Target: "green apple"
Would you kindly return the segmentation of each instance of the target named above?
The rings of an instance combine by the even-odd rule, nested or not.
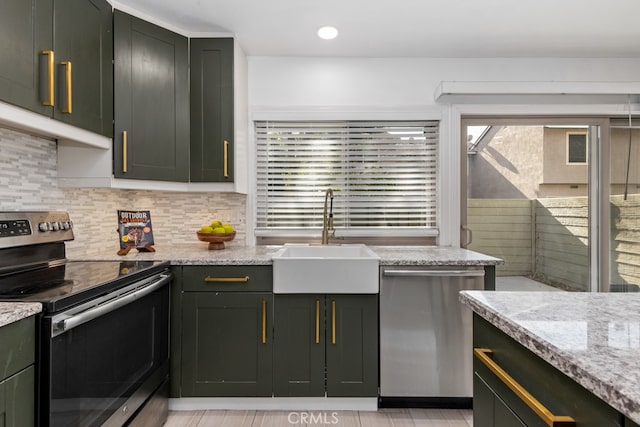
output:
[[[230,224],[223,224],[222,227],[224,228],[225,232],[225,233],[229,234],[234,232],[234,227]]]
[[[222,227],[217,227],[213,229],[213,233],[216,234],[226,234],[225,229]]]
[[[202,226],[200,230],[203,233],[209,233],[209,234],[214,232],[214,228],[210,226],[206,225],[204,226]]]

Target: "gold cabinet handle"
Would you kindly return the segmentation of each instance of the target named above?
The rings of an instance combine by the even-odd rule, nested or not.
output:
[[[266,324],[267,322],[267,315],[266,311],[267,307],[267,303],[266,299],[263,299],[262,302],[262,344],[266,344],[267,340]]]
[[[65,67],[65,77],[64,79],[66,88],[65,93],[66,91],[66,105],[61,109],[62,113],[72,114],[72,65],[71,61],[63,61],[59,63]]]
[[[316,307],[315,328],[315,343],[318,344],[320,343],[320,300],[316,300]]]
[[[249,282],[250,278],[249,276],[241,277],[214,277],[208,276],[204,278],[204,281],[208,283],[219,283],[223,282],[232,283],[244,283]]]
[[[334,299],[332,302],[332,344],[335,345],[336,343],[336,302]]]
[[[41,69],[41,74],[46,74],[47,78],[46,80],[46,84],[41,84],[40,90],[40,94],[43,106],[54,106],[54,67],[55,63],[54,58],[54,51],[50,50],[45,50],[40,53],[48,58],[44,64],[47,71]]]
[[[229,176],[228,171],[228,152],[229,142],[225,140],[224,142],[223,149],[223,174],[226,179]]]
[[[127,173],[128,169],[127,160],[127,132],[126,130],[122,132],[122,171],[123,173]]]
[[[575,421],[572,417],[566,416],[559,416],[552,413],[540,402],[493,360],[490,356],[494,351],[482,348],[474,348],[474,356],[478,359],[490,370],[508,387],[532,410],[540,417],[547,426],[552,427],[575,427]]]

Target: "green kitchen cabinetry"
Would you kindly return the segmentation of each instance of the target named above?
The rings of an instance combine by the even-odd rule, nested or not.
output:
[[[281,294],[274,297],[274,396],[299,397],[331,397],[369,397],[378,395],[378,295],[303,295]]]
[[[182,270],[181,308],[180,381],[179,395],[183,397],[219,397],[272,396],[272,355],[273,303],[271,266],[184,266]],[[177,381],[177,376],[174,372],[171,381]],[[175,388],[171,394],[178,394]]]
[[[112,136],[113,104],[113,71],[112,8],[106,0],[5,0],[0,7],[0,53],[3,59],[0,64],[0,99],[4,101],[105,136]]]
[[[120,178],[184,182],[189,181],[189,108],[188,69],[188,38],[116,10],[114,16],[114,176]]]
[[[627,418],[625,418],[625,421],[624,426],[627,427],[640,427],[637,423],[635,423]]]
[[[623,416],[619,412],[572,380],[479,316],[474,313],[474,360],[473,405],[474,425],[502,427],[523,426],[541,426],[552,425],[543,420],[545,411],[540,409],[536,412],[535,408],[546,408],[547,417],[557,417],[557,422],[572,418],[578,427],[589,427],[624,426]],[[524,392],[535,400],[522,399],[523,393],[517,394],[507,385],[510,377]]]
[[[194,182],[233,182],[234,178],[234,40],[230,38],[191,38],[190,43],[190,117],[191,121],[190,152],[190,179]]]
[[[15,427],[31,426],[35,425],[35,405],[34,401],[35,391],[35,317],[32,316],[4,326],[0,330],[0,342],[2,346],[0,350],[0,426]]]

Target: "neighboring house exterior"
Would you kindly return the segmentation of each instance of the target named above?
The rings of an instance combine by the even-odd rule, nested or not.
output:
[[[488,132],[468,149],[468,198],[476,198],[533,199],[555,197],[573,197],[586,196],[588,191],[587,140],[587,129],[576,127],[526,126],[501,126]],[[610,166],[611,174],[611,194],[623,194],[627,175],[627,159],[629,155],[629,129],[611,129],[611,140]],[[630,151],[631,159],[627,188],[629,194],[638,193],[640,186],[640,168],[637,163],[640,158],[640,130],[634,130]],[[579,148],[572,152],[569,147],[573,143],[572,148]]]

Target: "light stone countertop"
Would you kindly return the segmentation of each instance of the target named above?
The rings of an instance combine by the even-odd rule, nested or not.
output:
[[[106,249],[99,252],[71,256],[70,259],[75,260],[115,261],[136,260],[154,260],[169,261],[174,265],[272,265],[272,255],[283,247],[278,245],[266,246],[240,246],[228,245],[224,250],[207,250],[207,243],[197,243],[187,243],[170,246],[155,246],[156,252],[138,252],[134,249],[125,256],[116,255],[117,249]],[[430,246],[369,246],[380,258],[380,265],[458,265],[462,266],[485,265],[495,265],[504,263],[501,259],[485,255],[472,251],[458,248]]]
[[[640,293],[526,292],[462,291],[459,299],[474,311],[538,356],[600,398],[635,422],[640,424]]]
[[[22,302],[0,302],[0,327],[4,326],[36,314],[42,312],[42,306],[40,303]]]

